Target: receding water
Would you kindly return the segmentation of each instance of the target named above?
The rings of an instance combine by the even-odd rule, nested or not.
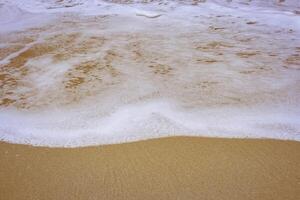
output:
[[[12,12],[18,6],[18,15],[31,16],[23,20],[28,26],[14,27],[14,14],[9,22],[0,15],[7,30],[0,30],[0,139],[8,142],[47,146],[81,146],[114,143],[174,135],[192,135],[218,137],[236,137],[267,138],[300,140],[300,39],[300,16],[295,12],[296,6],[267,4],[263,6],[239,4],[217,4],[210,1],[193,5],[169,1],[165,4],[154,3],[144,4],[112,4],[101,1],[98,7],[78,2],[72,6],[63,6],[63,2],[49,6],[30,4],[25,6],[2,4],[2,12]],[[37,15],[48,20],[38,25],[32,21],[31,15]],[[42,9],[39,13],[34,9]]]

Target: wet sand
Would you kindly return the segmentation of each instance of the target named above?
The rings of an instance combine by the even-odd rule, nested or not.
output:
[[[0,143],[0,199],[10,200],[15,199],[138,199],[236,199],[261,199],[265,200],[274,199],[286,200],[291,199],[295,200],[300,198],[300,143],[293,141],[259,140],[202,138],[198,137],[173,137],[122,144],[69,149],[57,148],[34,147],[30,146]]]

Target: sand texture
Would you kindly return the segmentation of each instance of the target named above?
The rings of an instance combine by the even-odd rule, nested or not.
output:
[[[295,200],[300,198],[300,142],[266,140],[216,139],[189,137],[173,137],[136,142],[132,143],[82,148],[49,148],[0,143],[0,199],[6,200],[21,199],[102,199],[199,199],[234,199]]]

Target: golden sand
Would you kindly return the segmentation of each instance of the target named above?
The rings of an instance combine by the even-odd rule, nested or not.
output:
[[[291,141],[262,140],[224,139],[189,137],[173,137],[123,144],[94,147],[69,149],[36,147],[3,143],[0,144],[0,198],[5,200],[18,199],[108,199],[116,200],[121,199],[217,199],[239,200],[243,199],[282,200],[295,200],[300,198],[300,143]]]

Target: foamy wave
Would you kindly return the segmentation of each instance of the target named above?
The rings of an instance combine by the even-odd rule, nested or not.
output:
[[[72,147],[116,143],[159,137],[178,135],[190,135],[215,137],[266,138],[300,140],[300,112],[299,108],[300,94],[299,48],[300,28],[299,14],[293,11],[297,6],[292,7],[293,0],[281,3],[268,1],[252,1],[246,4],[241,1],[225,2],[219,0],[193,3],[193,1],[154,1],[150,3],[142,3],[138,1],[54,1],[17,1],[4,1],[0,8],[1,39],[0,86],[0,139],[7,142],[46,146]],[[27,28],[39,26],[39,22],[51,19],[55,20],[47,26],[23,31]]]
[[[47,110],[35,113],[31,112],[21,112],[10,110],[0,112],[0,124],[1,140],[17,143],[28,144],[40,146],[65,147],[73,147],[127,142],[158,137],[187,135],[192,136],[226,137],[235,138],[270,138],[296,140],[300,141],[300,123],[298,119],[300,111],[285,111],[277,109],[252,109],[246,108],[242,109],[230,108],[193,110],[187,110],[176,106],[176,104],[166,101],[150,101],[150,102],[124,106],[109,114],[102,116],[96,113],[97,108],[92,108],[93,112],[86,112],[86,108],[71,111],[57,110]]]

